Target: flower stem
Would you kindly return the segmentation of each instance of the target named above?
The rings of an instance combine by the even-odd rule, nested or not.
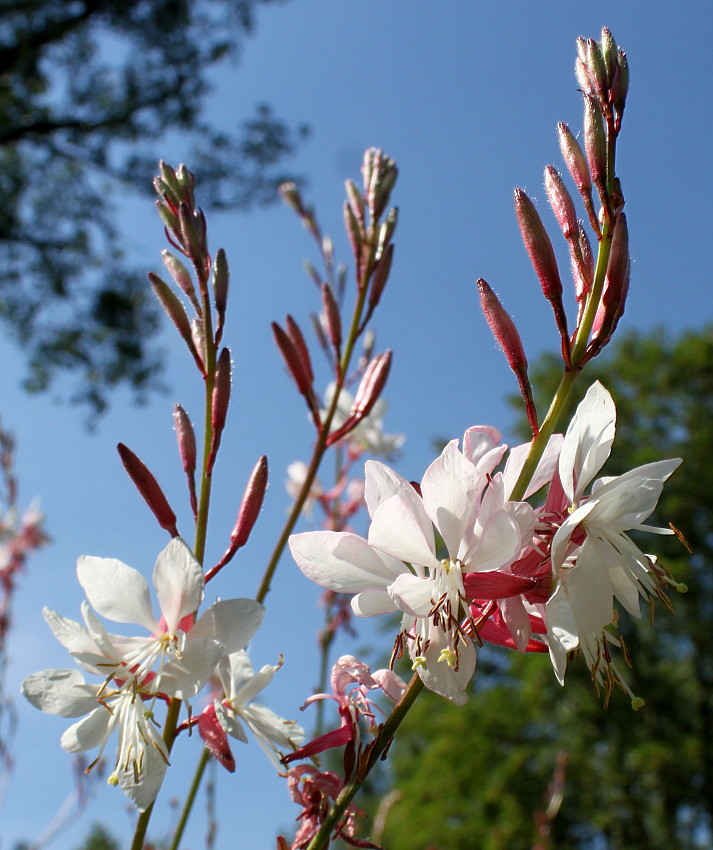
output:
[[[380,729],[371,752],[368,766],[366,771],[361,771],[359,775],[342,789],[329,814],[322,824],[319,831],[308,845],[307,850],[323,850],[329,846],[332,833],[337,827],[347,807],[356,794],[367,775],[385,751],[391,742],[395,733],[416,699],[423,689],[423,683],[418,675],[414,674],[401,698],[392,710],[389,716]]]

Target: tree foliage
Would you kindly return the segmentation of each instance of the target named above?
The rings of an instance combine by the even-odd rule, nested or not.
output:
[[[662,539],[658,548],[667,567],[690,588],[686,594],[673,594],[673,614],[658,606],[655,630],[625,618],[620,625],[634,665],[627,673],[635,693],[646,699],[645,708],[633,713],[628,698],[616,692],[606,710],[594,690],[584,663],[576,658],[570,665],[564,690],[556,684],[548,659],[481,649],[472,699],[461,709],[426,693],[411,711],[389,760],[399,797],[389,812],[382,841],[389,850],[420,848],[436,850],[529,850],[534,847],[591,850],[686,850],[713,847],[713,653],[710,639],[713,615],[713,326],[672,339],[662,330],[621,337],[608,358],[594,362],[569,413],[597,376],[613,394],[618,408],[617,436],[607,474],[618,474],[637,465],[666,457],[684,457],[684,464],[668,483],[659,505],[657,525],[672,522],[684,532],[695,552],[690,558],[675,538]],[[536,834],[535,820],[543,821],[558,760],[566,759],[563,800],[548,837]],[[532,372],[543,405],[551,397],[558,375],[557,358],[545,357]]]
[[[211,73],[218,63],[237,58],[242,40],[254,29],[257,6],[280,0],[2,0],[0,23],[0,303],[0,318],[28,354],[29,370],[26,385],[31,390],[45,390],[59,373],[72,369],[78,377],[74,398],[102,411],[110,387],[124,382],[140,394],[155,384],[160,364],[159,353],[151,343],[159,319],[143,275],[128,269],[122,259],[115,199],[135,190],[149,192],[158,157],[150,144],[177,133],[212,207],[243,208],[274,199],[276,187],[288,177],[281,165],[305,133],[304,127],[290,128],[263,104],[232,133],[214,126],[202,116]]]

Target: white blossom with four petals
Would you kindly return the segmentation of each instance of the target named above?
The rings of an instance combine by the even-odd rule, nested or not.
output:
[[[153,578],[162,615],[157,619],[152,611],[148,584],[139,572],[114,559],[83,556],[78,560],[77,575],[89,601],[98,614],[114,622],[139,624],[149,630],[149,637],[122,636],[108,633],[86,602],[82,604],[83,625],[65,618],[48,608],[42,611],[52,631],[83,669],[102,678],[101,684],[88,684],[77,670],[46,670],[27,677],[22,684],[23,695],[34,705],[45,712],[71,718],[83,717],[65,732],[60,742],[68,752],[80,752],[99,747],[97,761],[114,729],[118,730],[119,743],[116,764],[109,783],[119,785],[141,811],[156,798],[169,760],[153,711],[156,698],[190,699],[200,691],[224,655],[244,648],[261,623],[265,608],[254,600],[238,599],[216,602],[196,621],[194,616],[203,598],[204,582],[202,569],[183,540],[175,537],[157,557]]]

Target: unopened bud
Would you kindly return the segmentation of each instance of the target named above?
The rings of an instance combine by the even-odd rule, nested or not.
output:
[[[398,170],[394,160],[384,154],[381,149],[371,148],[366,151],[362,168],[364,183],[365,194],[372,219],[377,220],[388,204],[390,195],[397,178]]]
[[[594,95],[593,85],[590,78],[586,62],[586,59],[583,59],[578,56],[575,62],[575,75],[580,89],[585,96],[593,97]]]
[[[608,102],[608,73],[602,52],[598,43],[593,39],[587,39],[587,66],[589,74],[597,99],[604,109]]]
[[[188,205],[189,209],[193,210],[195,206],[194,190],[195,188],[195,177],[193,173],[186,168],[185,164],[181,163],[176,171],[176,179],[182,190],[182,197],[185,203]]]
[[[203,374],[205,374],[205,367],[203,363],[203,354],[206,350],[205,345],[205,335],[203,321],[201,317],[196,317],[191,322],[191,334],[196,350],[199,354],[200,367]]]
[[[377,251],[376,255],[377,259],[382,256],[386,248],[391,242],[392,237],[398,221],[398,208],[391,208],[380,228]]]
[[[217,325],[215,342],[216,346],[219,344],[224,326],[227,304],[229,284],[229,269],[226,255],[224,249],[219,249],[216,253],[213,263],[213,287],[214,301],[217,317]]]
[[[521,339],[512,319],[503,308],[498,298],[485,280],[479,279],[477,283],[479,291],[481,308],[488,324],[498,344],[505,355],[510,367],[515,374],[526,406],[526,411],[534,435],[539,429],[532,391],[527,372],[528,365]]]
[[[561,122],[557,126],[561,153],[577,189],[585,202],[591,197],[591,191],[592,187],[591,178],[586,158],[579,144],[567,125]]]
[[[213,432],[213,446],[210,453],[214,455],[217,451],[225,424],[230,400],[231,388],[232,364],[231,354],[229,348],[224,348],[219,356],[216,366],[215,379],[211,404],[211,424]]]
[[[301,216],[305,215],[305,210],[299,190],[294,182],[286,182],[281,184],[278,190],[284,202],[291,208]]]
[[[162,306],[182,337],[202,373],[203,369],[202,359],[196,348],[192,333],[191,325],[181,302],[168,285],[156,273],[150,272],[148,276],[154,290]]]
[[[182,406],[176,403],[173,414],[175,430],[176,430],[179,453],[184,471],[187,478],[191,505],[194,515],[197,513],[197,504],[195,482],[196,456],[196,442],[194,430],[190,419]]]
[[[393,259],[394,247],[393,243],[388,245],[384,253],[377,262],[373,271],[368,300],[370,311],[373,311],[378,304],[388,279]]]
[[[331,288],[328,283],[322,283],[322,300],[324,320],[326,329],[333,347],[337,353],[340,349],[342,338],[341,318],[338,306]]]
[[[612,95],[616,116],[616,131],[619,132],[624,111],[629,87],[629,78],[630,74],[628,60],[624,51],[620,49],[617,52],[617,66],[619,72],[612,87]]]
[[[347,180],[345,183],[346,192],[349,205],[362,231],[365,226],[365,204],[364,199],[355,183],[351,180]]]
[[[617,66],[617,45],[611,32],[608,28],[604,27],[601,32],[601,40],[600,42],[602,55],[607,74],[608,82],[610,86],[613,80],[615,67]]]
[[[211,579],[232,559],[236,552],[246,544],[260,512],[268,482],[268,464],[267,457],[261,456],[253,470],[243,495],[236,523],[230,536],[230,545],[217,565],[206,574],[206,581]]]
[[[119,443],[117,448],[124,466],[132,481],[158,521],[159,525],[170,533],[172,537],[177,537],[176,518],[161,488],[153,475],[145,464],[124,444]]]
[[[547,166],[545,170],[545,188],[549,202],[565,238],[569,241],[576,237],[578,226],[578,221],[573,201],[560,175],[553,166]]]
[[[173,194],[175,198],[175,205],[178,206],[178,197],[181,191],[181,187],[176,176],[174,169],[163,160],[159,160],[159,165],[160,177],[154,178],[163,182],[164,190]],[[160,196],[163,193],[159,192]]]
[[[625,213],[621,213],[617,218],[613,232],[610,253],[601,301],[595,319],[592,331],[592,341],[587,351],[587,360],[596,355],[610,340],[624,311],[629,285],[630,267],[628,229]]]
[[[201,237],[195,216],[187,204],[183,201],[179,206],[178,212],[179,222],[179,233],[182,246],[187,256],[196,261],[200,260],[202,256],[201,245]]]
[[[302,363],[310,384],[313,382],[314,378],[309,351],[306,342],[299,326],[292,316],[288,314],[286,317],[286,331]]]
[[[161,201],[156,201],[156,207],[158,214],[168,233],[177,237],[180,230],[179,220],[177,215],[171,208]]]
[[[201,309],[196,297],[194,285],[190,274],[181,261],[165,249],[161,251],[164,264],[166,268],[178,286],[190,300],[196,312],[200,315]]]
[[[607,172],[606,159],[606,151],[607,145],[605,128],[601,112],[592,98],[584,98],[584,131],[585,149],[590,172],[593,180],[600,192],[605,189]]]
[[[351,206],[348,202],[344,202],[343,210],[345,227],[352,249],[353,254],[358,264],[361,253],[364,235],[362,232],[359,222]]]
[[[560,298],[563,289],[552,244],[535,206],[527,195],[521,189],[515,189],[514,196],[516,213],[523,241],[532,264],[540,281],[544,295],[551,302]]]
[[[389,349],[384,354],[375,356],[369,363],[362,377],[348,416],[340,427],[329,435],[326,446],[331,446],[348,434],[368,416],[381,394],[387,380],[391,365],[392,353]]]

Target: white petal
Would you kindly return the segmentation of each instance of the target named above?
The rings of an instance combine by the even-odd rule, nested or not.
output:
[[[61,747],[68,752],[82,752],[103,745],[113,729],[116,721],[115,715],[103,706],[98,706],[82,720],[69,727],[64,733],[61,739]]]
[[[141,624],[151,632],[155,632],[158,626],[151,608],[148,584],[139,572],[118,560],[88,556],[81,556],[77,563],[77,573],[79,581],[92,607],[101,615],[116,622]]]
[[[200,691],[215,671],[219,661],[225,654],[225,649],[222,643],[211,640],[191,640],[186,643],[181,658],[172,658],[164,667],[159,678],[152,683],[157,691],[184,699],[190,699]]]
[[[489,468],[482,469],[483,474],[489,474],[495,467],[508,447],[500,445],[502,437],[501,432],[496,428],[489,426],[473,426],[464,432],[463,443],[463,454],[471,462],[480,468],[481,461],[488,459],[484,465]]]
[[[548,631],[548,643],[551,660],[555,674],[559,683],[563,686],[567,661],[567,653],[576,649],[579,645],[577,626],[564,588],[561,583],[545,605],[545,619]]]
[[[22,695],[34,706],[44,712],[65,717],[77,717],[85,715],[97,707],[97,686],[86,684],[82,675],[75,669],[50,669],[27,676],[21,686]]]
[[[98,666],[106,661],[105,655],[85,628],[78,623],[63,617],[52,609],[45,607],[42,612],[45,619],[56,638],[75,658],[94,672],[100,672]]]
[[[374,549],[366,540],[349,532],[316,531],[292,535],[289,544],[292,555],[305,576],[322,586],[338,592],[357,593],[363,590],[387,587],[395,577],[407,569],[402,562]]]
[[[458,448],[458,444],[455,439],[447,445],[439,457],[427,469],[421,484],[423,503],[427,515],[440,531],[448,551],[453,558],[457,555],[462,538],[472,526],[477,505],[477,495],[487,483],[487,477],[479,476],[473,464],[465,458]]]
[[[426,617],[433,606],[433,593],[436,586],[431,579],[422,578],[406,573],[395,580],[388,590],[389,594],[401,611],[417,617]]]
[[[427,666],[417,666],[417,671],[425,686],[429,689],[458,705],[464,705],[468,700],[467,688],[474,674],[476,665],[476,652],[475,647],[469,639],[466,645],[461,644],[459,650],[459,667],[457,671],[452,668],[444,661],[438,661],[441,650],[448,646],[445,637],[440,630],[432,629],[431,641],[425,653]]]
[[[438,567],[441,563],[435,556],[435,540],[433,528],[420,499],[415,502],[400,493],[382,502],[373,517],[369,530],[369,544],[397,559],[411,563],[415,567]]]
[[[154,568],[153,579],[156,588],[160,606],[169,633],[174,633],[182,618],[197,611],[203,598],[204,579],[202,569],[187,545],[179,536],[172,539],[159,555]]]
[[[410,489],[416,499],[418,496],[409,483],[388,466],[378,461],[368,460],[365,465],[365,492],[364,496],[369,514],[373,518],[374,514],[382,502],[400,492]]]
[[[567,595],[577,627],[578,634],[598,633],[614,619],[613,590],[606,565],[602,562],[597,547],[588,536],[577,555],[575,566],[567,571],[564,580]]]
[[[365,617],[392,613],[398,610],[394,602],[389,594],[386,590],[366,590],[352,597],[351,604],[352,610],[356,616]]]
[[[497,569],[510,565],[520,550],[521,542],[521,536],[519,528],[510,515],[505,511],[500,511],[492,515],[487,521],[474,545],[466,556],[467,571],[480,571]]]
[[[203,613],[190,631],[188,637],[189,641],[196,639],[210,639],[218,641],[224,645],[228,654],[241,650],[247,645],[261,624],[265,613],[265,607],[254,600],[242,598],[218,601]]]
[[[571,502],[577,502],[581,495],[608,458],[615,435],[616,409],[611,395],[599,382],[595,382],[589,389],[585,397],[579,405],[567,430],[560,455],[559,465],[560,477],[564,490]]]

